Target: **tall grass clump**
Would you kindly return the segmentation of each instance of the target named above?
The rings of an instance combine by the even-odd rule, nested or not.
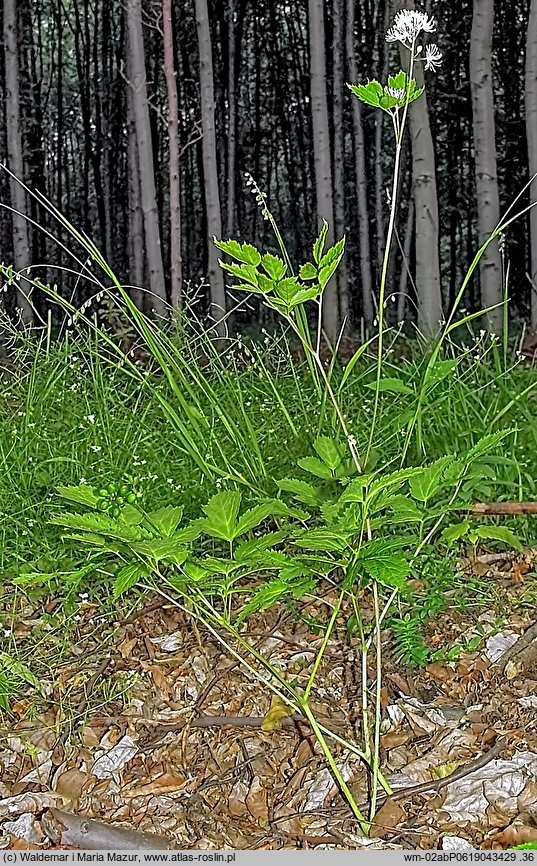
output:
[[[420,46],[421,33],[435,31],[434,21],[423,12],[399,11],[386,39],[399,43],[409,52],[409,70],[389,77],[386,86],[376,81],[350,86],[356,98],[388,114],[393,124],[395,158],[388,230],[378,297],[378,326],[373,367],[366,360],[372,345],[361,345],[343,371],[337,371],[336,352],[327,368],[321,356],[324,293],[344,254],[345,238],[327,247],[328,226],[323,224],[308,261],[294,269],[266,198],[253,179],[248,181],[274,231],[279,254],[261,251],[249,243],[214,239],[227,260],[220,262],[238,290],[257,295],[302,346],[305,369],[298,371],[290,358],[286,375],[276,373],[268,355],[259,351],[246,372],[224,358],[222,344],[201,331],[180,340],[141,313],[96,248],[47,202],[41,204],[67,229],[100,269],[108,286],[91,275],[99,292],[113,292],[161,375],[145,374],[87,312],[54,295],[73,322],[84,323],[96,339],[100,354],[140,387],[163,419],[192,484],[207,493],[197,510],[177,500],[155,503],[150,482],[130,465],[104,465],[92,483],[63,483],[56,492],[76,508],[55,514],[50,523],[61,528],[64,544],[77,552],[72,574],[96,572],[113,575],[113,593],[118,597],[129,591],[157,592],[206,628],[272,696],[263,728],[275,730],[283,718],[296,711],[309,723],[337,783],[365,834],[376,814],[380,788],[391,792],[380,765],[381,695],[383,669],[381,633],[400,600],[412,603],[410,576],[418,558],[472,530],[450,516],[469,507],[496,452],[511,433],[505,393],[487,408],[489,431],[468,444],[473,415],[481,415],[486,402],[480,391],[473,404],[467,362],[451,341],[456,327],[470,326],[474,313],[455,322],[456,309],[487,247],[516,217],[507,217],[475,255],[445,324],[420,363],[394,369],[384,350],[387,267],[397,216],[402,144],[410,104],[424,93],[413,77],[416,61],[433,70],[441,58],[436,45]],[[321,597],[331,609],[315,659],[298,680],[282,672],[247,637],[249,618],[277,605]],[[346,740],[319,721],[312,706],[330,642],[345,629],[356,635],[361,653],[361,743]],[[456,451],[439,428],[436,449],[427,443],[425,422],[439,405],[454,416],[468,403]],[[356,802],[334,746],[358,755],[369,771],[369,801],[366,811]],[[28,569],[16,579],[27,584],[44,579],[44,571]],[[258,424],[261,404],[270,399],[272,426]],[[513,536],[495,526],[493,537],[510,543]],[[356,394],[369,412],[349,411]],[[498,374],[498,389],[507,387]]]

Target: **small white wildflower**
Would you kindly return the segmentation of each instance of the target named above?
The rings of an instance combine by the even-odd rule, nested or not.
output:
[[[437,67],[441,66],[443,55],[436,44],[432,43],[425,46],[425,69],[435,72]]]
[[[81,477],[79,480],[79,484],[84,485],[88,484],[87,483],[87,481],[85,477]]]
[[[84,420],[88,421],[89,423],[94,424],[95,422],[95,416],[94,414],[90,414],[85,416],[84,415]]]
[[[391,96],[399,100],[405,98],[406,92],[403,88],[399,88],[385,87],[386,94]]]
[[[395,16],[393,25],[387,32],[385,37],[387,42],[400,42],[405,45],[412,44],[421,32],[434,32],[436,28],[434,19],[429,17],[426,13],[413,10],[400,10]]]
[[[3,632],[4,637],[7,638],[11,636],[11,631],[9,628],[5,628]]]
[[[81,600],[85,600],[89,598],[89,594],[86,592],[81,592],[83,593],[79,593],[79,597]]]
[[[94,452],[99,452],[102,450],[101,446],[95,445],[92,444],[90,447]]]

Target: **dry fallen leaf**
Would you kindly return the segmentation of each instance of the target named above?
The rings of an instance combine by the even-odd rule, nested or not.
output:
[[[60,774],[55,781],[54,790],[59,794],[70,800],[75,801],[79,799],[83,790],[84,786],[91,778],[88,774],[82,772],[76,768],[72,768]]]
[[[400,822],[406,818],[407,814],[403,806],[400,802],[389,798],[379,810],[375,817],[375,821],[371,829],[370,834],[371,838],[383,838],[399,825]]]
[[[262,722],[261,729],[264,732],[277,731],[281,729],[281,723],[283,719],[289,717],[293,711],[279,696],[273,694],[271,701],[271,705]]]
[[[497,835],[490,840],[493,845],[499,844],[510,847],[531,842],[537,841],[537,827],[533,827],[521,824],[513,824]]]
[[[245,799],[245,803],[251,815],[259,821],[269,820],[268,819],[267,793],[263,786],[259,777],[255,776],[251,783],[248,793]]]

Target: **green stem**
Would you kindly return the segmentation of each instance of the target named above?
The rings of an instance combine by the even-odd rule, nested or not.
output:
[[[304,693],[304,700],[307,701],[316,676],[335,624],[337,618],[339,614],[342,602],[346,591],[343,588],[340,592],[337,602],[333,609],[330,619],[326,628],[322,643],[314,662]]]
[[[397,210],[399,181],[401,169],[402,141],[408,115],[410,91],[409,83],[412,79],[414,65],[415,39],[410,49],[410,66],[407,78],[407,98],[400,123],[397,114],[390,112],[394,124],[395,140],[395,157],[390,208],[390,214],[382,265],[379,293],[378,312],[378,339],[376,373],[376,384],[372,419],[365,460],[367,466],[372,447],[378,413],[380,392],[379,387],[382,372],[383,354],[384,320],[384,310],[388,265],[395,228],[395,222]]]
[[[332,772],[332,773],[358,821],[364,835],[368,835],[370,829],[370,825],[361,811],[354,797],[342,775],[338,767],[331,751],[326,741],[322,731],[309,707],[307,700],[299,698],[303,713],[308,720],[320,745],[326,760]]]

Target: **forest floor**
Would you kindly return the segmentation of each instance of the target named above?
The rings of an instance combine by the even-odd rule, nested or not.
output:
[[[67,484],[89,492],[133,474],[142,488],[146,515],[163,506],[194,522],[218,490],[244,481],[244,509],[278,494],[278,479],[300,476],[317,434],[321,403],[302,369],[270,345],[269,363],[241,361],[205,374],[196,366],[179,370],[177,387],[169,389],[165,377],[144,371],[139,379],[69,337],[61,346],[23,352],[22,364],[0,381],[0,824],[0,847],[130,849],[177,846],[183,849],[342,848],[503,849],[537,840],[537,536],[533,515],[481,518],[472,524],[494,530],[479,546],[459,540],[430,544],[405,577],[410,592],[397,602],[398,629],[388,617],[380,634],[383,664],[380,698],[381,769],[394,792],[387,800],[378,790],[376,817],[367,838],[335,783],[308,723],[292,714],[266,724],[274,700],[268,687],[251,677],[216,636],[157,593],[137,587],[114,595],[115,574],[102,568],[88,569],[84,538],[68,548],[54,519],[65,506],[56,491]],[[537,501],[536,371],[515,354],[503,357],[498,345],[479,335],[468,348],[451,347],[440,373],[420,393],[424,360],[387,359],[385,388],[380,396],[373,456],[387,473],[400,466],[426,465],[462,453],[494,431],[510,429],[495,452],[483,456],[469,495],[479,501]],[[337,599],[335,584],[320,577],[315,590],[250,615],[241,635],[299,690],[307,682]],[[344,600],[338,625],[328,641],[310,701],[318,722],[350,744],[362,744],[364,719],[375,719],[370,690],[368,713],[363,712],[361,643],[349,625],[355,612]],[[368,446],[373,398],[374,358],[363,358],[341,391],[343,410],[361,449]],[[338,767],[359,807],[371,802],[371,777],[357,755],[330,739]],[[368,628],[374,620],[374,585],[387,598],[391,588],[370,582],[357,587],[359,610]],[[162,402],[181,400],[189,393],[174,428]],[[210,538],[201,552],[223,557],[223,545]],[[193,445],[178,437],[188,409]],[[203,472],[192,458],[195,451],[221,474]],[[379,537],[409,532],[408,527],[387,529],[377,520]],[[375,686],[375,653],[369,652],[367,682]],[[510,553],[509,537],[522,542],[518,553]]]
[[[82,598],[67,635],[46,625],[55,601],[31,603],[21,595],[14,611],[11,596],[3,612],[9,613],[21,653],[30,646],[42,697],[19,697],[0,728],[0,823],[4,844],[16,848],[79,847],[107,848],[111,827],[130,829],[120,847],[137,849],[148,843],[139,833],[157,834],[150,847],[175,845],[184,849],[379,848],[502,849],[537,839],[537,631],[533,614],[537,603],[536,550],[527,550],[524,556],[481,554],[459,562],[460,573],[483,587],[468,607],[446,609],[427,624],[426,639],[431,646],[480,638],[478,646],[451,664],[433,663],[420,669],[404,667],[393,656],[390,632],[383,632],[384,660],[382,767],[397,795],[380,806],[369,839],[364,838],[348,806],[341,798],[305,723],[289,716],[280,728],[266,733],[260,729],[270,705],[270,694],[247,676],[214,638],[198,631],[179,609],[166,604],[159,596],[148,597],[144,607],[116,622],[96,603]],[[349,740],[359,742],[361,707],[358,642],[341,634],[332,641],[323,664],[313,706],[320,722]],[[249,624],[249,634],[264,655],[304,680],[321,639],[303,620],[326,617],[327,606],[318,600],[302,604],[302,620],[284,611],[257,614]],[[335,749],[357,803],[367,802],[367,778],[360,760]],[[103,822],[84,837],[77,815]],[[455,771],[456,781],[444,778]]]

